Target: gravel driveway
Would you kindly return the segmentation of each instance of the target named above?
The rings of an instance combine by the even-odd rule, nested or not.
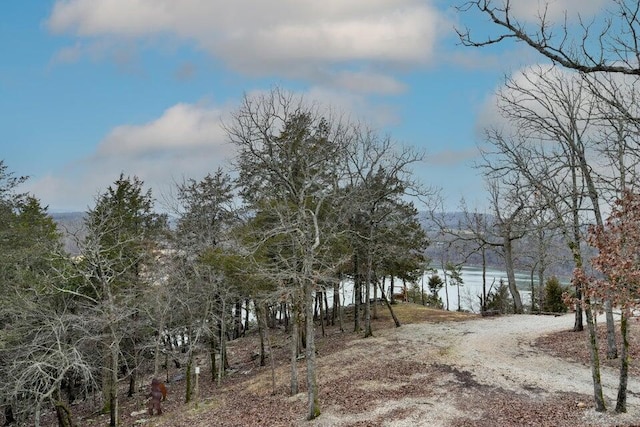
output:
[[[441,367],[446,376],[424,375],[423,381],[428,377],[433,383],[428,395],[389,399],[382,405],[378,404],[367,414],[332,413],[329,407],[313,425],[361,425],[377,425],[383,419],[380,414],[391,414],[403,411],[412,413],[394,421],[392,416],[381,425],[400,426],[420,425],[429,426],[449,426],[461,417],[472,419],[478,411],[478,401],[482,401],[482,393],[493,393],[497,390],[506,402],[511,394],[534,400],[557,393],[577,393],[583,395],[575,408],[583,413],[581,422],[585,425],[628,425],[640,422],[640,380],[630,376],[628,387],[628,414],[596,413],[592,408],[593,385],[590,367],[556,358],[531,346],[536,338],[542,335],[572,328],[574,315],[551,316],[517,315],[452,322],[409,324],[397,329],[380,331],[374,339],[378,348],[393,348],[392,352],[385,355],[385,363],[403,360],[417,360],[431,367]],[[618,371],[603,368],[601,374],[608,408],[614,408],[618,381]],[[372,353],[361,357],[383,357]],[[457,387],[450,387],[455,382]]]

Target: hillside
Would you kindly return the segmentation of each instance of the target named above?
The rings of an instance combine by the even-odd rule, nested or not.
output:
[[[81,212],[60,212],[58,213],[50,213],[50,216],[57,225],[59,230],[63,236],[63,244],[66,251],[72,254],[76,254],[78,250],[76,243],[73,236],[76,236],[80,238],[84,237],[84,223],[85,213]]]
[[[229,343],[231,370],[221,387],[212,384],[204,361],[200,384],[199,406],[183,404],[184,381],[169,383],[170,397],[163,405],[164,415],[151,417],[145,414],[143,394],[128,400],[122,393],[123,426],[146,425],[159,427],[250,426],[451,426],[455,427],[468,426],[631,426],[640,416],[638,364],[634,359],[630,381],[629,413],[624,415],[600,414],[593,411],[590,369],[580,358],[587,358],[585,334],[565,332],[572,326],[572,316],[509,316],[491,318],[434,310],[411,304],[398,304],[397,313],[404,325],[396,329],[385,312],[375,322],[375,337],[366,340],[351,332],[340,333],[336,327],[327,327],[325,338],[318,336],[318,376],[322,415],[312,422],[305,422],[304,361],[299,361],[300,395],[289,396],[288,338],[281,330],[271,334],[275,349],[275,390],[269,366],[260,367],[255,356],[258,346],[256,334]],[[615,399],[616,368],[602,369],[606,396]],[[81,420],[80,426],[104,426],[107,418],[94,415]],[[634,325],[632,346],[637,349],[638,325]]]

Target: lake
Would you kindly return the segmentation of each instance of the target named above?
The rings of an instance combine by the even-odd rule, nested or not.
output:
[[[480,302],[478,296],[482,294],[482,269],[474,267],[462,267],[462,277],[463,283],[460,288],[461,309],[476,312],[480,312]],[[529,305],[531,300],[530,283],[530,273],[516,272],[516,281],[521,297],[523,304]],[[507,284],[507,276],[505,270],[487,269],[486,274],[486,285],[488,294],[490,287],[493,291],[499,284],[501,278]],[[454,311],[458,309],[458,287],[449,285],[446,292],[444,288],[438,293],[447,309],[447,300],[446,295],[448,292],[449,310]],[[341,298],[344,305],[354,304],[354,299],[353,286],[351,281],[343,281],[341,288]],[[418,284],[420,286],[424,285],[425,292],[428,292],[428,279],[433,274],[429,272],[423,276],[421,280]],[[402,281],[397,278],[394,282],[394,290],[397,294],[402,286]],[[388,293],[390,286],[390,279],[385,279],[385,293]],[[437,269],[439,275],[444,281],[444,276],[441,269]],[[332,294],[329,292],[328,296],[331,300]],[[537,284],[537,276],[533,279]],[[371,291],[371,296],[373,299],[373,291]],[[407,282],[409,288],[412,285]]]
[[[478,296],[482,295],[482,269],[478,267],[463,267],[461,272],[463,283],[460,288],[461,309],[476,312],[480,312],[480,301]],[[515,272],[516,284],[519,290],[522,301],[524,305],[530,305],[531,301],[531,278],[529,273],[519,272]],[[486,288],[487,294],[497,288],[501,279],[507,284],[508,282],[506,271],[493,269],[486,269]],[[446,295],[448,292],[449,305],[449,309],[453,311],[458,309],[458,287],[449,285],[446,291],[444,287],[438,294],[442,300],[445,308],[447,307]],[[423,276],[426,289],[430,274]],[[444,281],[444,275],[441,269],[438,269],[438,274]],[[534,277],[534,284],[537,284],[537,277]]]

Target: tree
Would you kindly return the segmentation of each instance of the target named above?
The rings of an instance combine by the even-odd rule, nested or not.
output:
[[[499,31],[496,35],[476,38],[468,27],[456,30],[463,45],[477,47],[486,46],[510,40],[521,41],[551,61],[565,67],[585,73],[601,72],[640,75],[640,66],[637,59],[640,55],[640,48],[637,42],[638,29],[640,25],[640,6],[636,1],[620,0],[611,0],[611,5],[602,10],[598,10],[598,15],[594,17],[585,16],[565,10],[558,23],[553,21],[550,9],[551,2],[541,2],[536,15],[520,13],[515,1],[505,0],[473,0],[462,3],[457,9],[465,13],[477,12],[489,18]]]
[[[592,226],[589,231],[589,243],[598,250],[598,254],[593,258],[592,263],[595,269],[604,275],[600,277],[586,275],[585,270],[575,270],[574,279],[583,283],[588,294],[591,298],[599,300],[606,298],[613,298],[613,304],[621,310],[620,330],[623,342],[618,392],[615,412],[626,412],[627,383],[629,362],[628,322],[634,310],[638,309],[638,301],[640,286],[640,264],[638,258],[640,251],[640,195],[626,190],[615,206],[603,227]],[[603,405],[601,410],[606,410]]]
[[[51,284],[54,279],[55,255],[61,248],[61,240],[55,224],[34,196],[15,192],[16,187],[27,179],[14,177],[0,161],[0,269],[0,287],[4,290],[0,295],[0,375],[3,379],[0,389],[0,401],[5,408],[5,418],[7,423],[33,416],[35,426],[40,426],[40,418],[45,405],[50,404],[56,412],[60,426],[71,426],[72,415],[61,393],[63,385],[75,378],[82,378],[84,386],[90,387],[93,381],[93,372],[89,362],[87,347],[82,344],[82,324],[73,312],[74,303],[69,297],[52,292]]]
[[[563,294],[565,291],[557,278],[555,276],[548,279],[545,285],[544,292],[544,299],[543,310],[556,313],[566,312],[567,308],[563,300]]]
[[[371,336],[371,285],[376,289],[374,267],[384,265],[383,254],[398,256],[402,253],[412,256],[423,253],[427,244],[425,236],[415,219],[417,212],[412,204],[404,203],[402,198],[409,194],[429,195],[431,191],[423,188],[412,176],[410,167],[424,159],[424,154],[407,147],[399,147],[388,137],[381,137],[374,131],[365,127],[359,127],[356,132],[356,138],[346,147],[346,176],[351,232],[351,241],[353,245],[353,276],[356,299],[354,318],[354,330],[359,331],[360,306],[362,283],[365,291],[364,302],[365,337]],[[402,256],[390,261],[388,255],[385,267],[391,267],[391,263],[400,261]],[[390,238],[393,229],[406,234],[398,235]],[[389,269],[378,276],[395,272]],[[389,307],[394,318],[393,309]]]
[[[191,179],[177,185],[175,212],[178,218],[175,236],[173,258],[173,268],[170,285],[174,291],[174,298],[178,307],[178,325],[188,331],[187,383],[185,400],[190,401],[192,393],[191,377],[194,352],[202,339],[208,340],[213,379],[217,377],[221,381],[226,365],[226,338],[225,329],[227,318],[226,313],[240,297],[239,287],[232,280],[233,276],[224,272],[229,270],[230,256],[234,249],[230,239],[230,231],[237,223],[233,201],[234,195],[232,178],[220,168],[213,174],[209,174],[199,181]],[[216,373],[216,351],[218,351],[220,363]]]
[[[253,252],[257,254],[260,246],[269,245],[274,249],[270,263],[260,265],[264,280],[283,284],[295,295],[300,295],[301,306],[305,321],[307,379],[308,419],[316,418],[320,413],[317,382],[313,309],[315,290],[319,283],[330,282],[342,260],[331,257],[331,242],[339,232],[339,227],[344,221],[334,210],[344,204],[334,202],[333,198],[338,197],[339,166],[344,154],[344,146],[352,136],[348,128],[338,120],[320,111],[319,107],[276,88],[267,94],[255,97],[245,96],[240,107],[226,127],[228,138],[238,149],[237,164],[241,194],[248,206],[255,212],[267,211],[273,221],[264,224],[265,228],[255,229],[257,246]],[[333,208],[331,214],[327,213],[329,207]]]
[[[437,308],[442,308],[443,304],[441,299],[438,294],[440,290],[444,285],[442,278],[438,275],[434,273],[429,277],[428,282],[428,287],[431,293],[428,299],[428,305],[433,306]]]
[[[461,311],[461,301],[460,288],[463,284],[462,271],[462,265],[458,265],[448,262],[445,267],[448,276],[450,281],[450,286],[455,286],[457,290],[457,300],[458,306],[457,311]]]
[[[166,217],[153,212],[154,203],[150,190],[143,192],[143,182],[136,177],[125,177],[121,174],[114,184],[97,198],[95,207],[88,212],[86,222],[87,235],[84,240],[77,242],[81,256],[70,261],[67,268],[59,269],[55,290],[62,294],[73,295],[89,329],[84,339],[96,340],[100,350],[102,375],[101,384],[103,388],[104,410],[110,413],[110,426],[118,426],[119,419],[117,387],[121,365],[124,361],[130,382],[130,390],[135,388],[138,365],[139,342],[145,337],[146,320],[142,315],[144,311],[140,297],[145,286],[150,286],[152,277],[147,271],[153,271],[154,251],[159,243],[160,234],[166,227]]]

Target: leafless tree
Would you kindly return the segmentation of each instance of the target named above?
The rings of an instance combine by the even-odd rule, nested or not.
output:
[[[555,159],[546,159],[554,162],[567,161],[578,169],[570,173],[584,183],[590,216],[597,226],[601,227],[603,223],[602,207],[603,201],[603,188],[598,185],[604,175],[597,172],[603,168],[600,162],[603,147],[595,141],[594,135],[599,125],[604,124],[599,118],[597,97],[593,96],[587,84],[578,76],[543,67],[533,67],[521,74],[519,79],[513,78],[508,80],[504,89],[499,93],[498,104],[503,115],[519,128],[519,132],[526,133],[528,137],[559,144],[565,155]],[[617,354],[612,307],[606,302],[608,358],[616,358]],[[620,172],[613,174],[618,177]]]
[[[523,42],[543,56],[564,67],[587,73],[598,72],[640,75],[640,4],[633,0],[611,0],[606,8],[593,17],[583,16],[568,10],[554,22],[549,9],[551,2],[541,2],[537,14],[526,15],[519,13],[513,0],[475,0],[463,2],[457,9],[466,14],[477,13],[489,19],[498,29],[497,34],[476,36],[469,27],[456,29],[462,43],[467,46],[480,47],[503,42],[510,40]]]
[[[20,404],[14,406],[14,415],[21,419],[32,415],[34,426],[40,426],[45,405],[50,404],[56,410],[59,426],[71,427],[73,418],[69,407],[62,395],[62,390],[65,383],[78,381],[83,390],[75,390],[81,395],[87,395],[89,391],[97,386],[94,378],[95,366],[91,357],[93,349],[87,338],[91,330],[85,318],[73,313],[75,304],[69,296],[56,295],[45,290],[40,291],[15,293],[12,297],[11,310],[17,311],[12,324],[12,334],[21,344],[14,346],[11,339],[6,342],[3,350],[4,356],[9,356],[3,367],[3,381],[0,387],[0,394]]]

